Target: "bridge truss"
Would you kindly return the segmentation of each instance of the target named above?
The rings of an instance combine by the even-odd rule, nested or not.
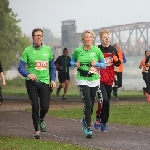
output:
[[[150,22],[141,22],[137,23],[129,24],[113,26],[109,27],[105,27],[98,29],[96,29],[92,30],[96,33],[95,41],[98,36],[99,36],[99,32],[102,30],[108,30],[110,33],[110,44],[112,44],[112,45],[116,43],[119,44],[121,49],[127,54],[132,55],[143,54],[145,50],[149,50],[150,48],[150,39],[149,41],[150,35]]]

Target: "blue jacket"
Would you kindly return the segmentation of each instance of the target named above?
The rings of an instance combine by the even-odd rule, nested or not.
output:
[[[60,56],[56,59],[55,63],[56,67],[58,63],[59,66],[62,66],[62,69],[57,68],[57,71],[60,72],[64,72],[62,73],[69,72],[70,63],[71,59],[68,55],[66,58],[63,54],[62,56]]]

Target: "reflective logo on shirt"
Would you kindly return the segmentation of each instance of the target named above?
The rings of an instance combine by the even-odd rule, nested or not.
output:
[[[96,54],[95,53],[91,53],[90,56],[95,56]]]

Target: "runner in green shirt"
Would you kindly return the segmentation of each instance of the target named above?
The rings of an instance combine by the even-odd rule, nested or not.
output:
[[[84,44],[84,45],[77,48],[75,50],[72,56],[71,65],[72,66],[76,66],[77,68],[77,84],[79,89],[82,96],[83,101],[84,105],[85,103],[83,111],[82,128],[83,133],[84,132],[87,137],[91,137],[92,136],[91,121],[91,116],[93,112],[93,108],[95,100],[97,90],[100,83],[100,77],[98,67],[100,67],[105,68],[106,66],[104,61],[104,57],[101,51],[98,47],[92,45],[94,38],[94,32],[90,30],[86,30],[88,31],[83,32],[82,36],[82,40]]]
[[[18,70],[21,75],[25,77],[26,81],[26,84],[27,92],[29,96],[31,102],[32,108],[32,118],[35,131],[34,135],[35,139],[41,139],[40,132],[46,132],[46,125],[44,121],[44,118],[47,112],[48,112],[50,99],[50,90],[49,83],[51,87],[51,88],[55,88],[56,86],[55,80],[56,68],[53,61],[53,54],[51,48],[45,45],[44,46],[42,42],[43,36],[43,31],[40,29],[34,29],[32,32],[33,44],[25,49],[22,54],[20,61]],[[40,104],[39,106],[38,100],[38,96],[40,100]],[[26,70],[25,66],[27,66]],[[50,80],[51,77],[51,82]]]

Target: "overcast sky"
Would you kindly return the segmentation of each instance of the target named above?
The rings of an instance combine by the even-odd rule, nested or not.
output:
[[[18,14],[18,19],[22,19],[19,25],[22,29],[23,33],[30,35],[33,28],[41,27],[42,28],[44,27],[50,29],[54,33],[61,32],[61,21],[72,19],[76,21],[77,28],[77,32],[81,32],[86,29],[95,29],[103,27],[108,27],[113,25],[117,25],[128,24],[138,22],[150,22],[150,0],[9,0],[10,6],[14,12]]]

